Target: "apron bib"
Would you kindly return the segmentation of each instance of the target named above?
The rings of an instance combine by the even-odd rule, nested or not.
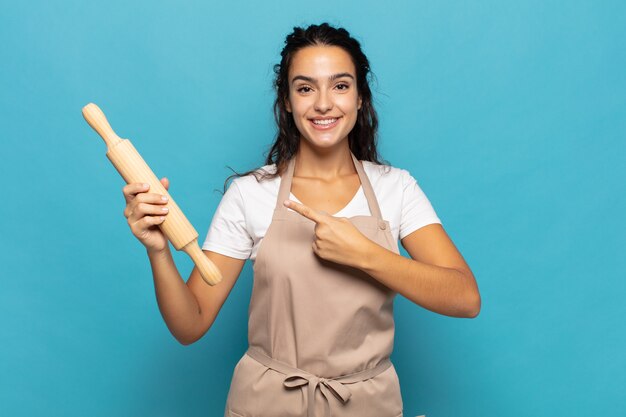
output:
[[[315,223],[283,205],[283,201],[289,198],[295,163],[293,156],[282,178],[272,221],[260,246],[253,269],[254,280],[249,310],[248,338],[249,348],[235,367],[226,405],[225,417],[371,417],[402,417],[402,401],[398,377],[389,358],[393,350],[394,335],[393,302],[396,293],[359,269],[320,259],[312,249]],[[369,239],[394,252],[399,253],[397,242],[392,236],[388,221],[383,220],[375,194],[360,162],[350,153],[367,200],[371,216],[361,215],[350,217],[349,221]]]

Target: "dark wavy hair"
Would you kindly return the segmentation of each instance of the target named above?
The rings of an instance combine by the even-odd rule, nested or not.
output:
[[[336,28],[324,22],[319,25],[311,25],[306,28],[294,27],[292,32],[285,38],[285,45],[281,53],[281,61],[273,67],[275,76],[273,86],[277,92],[273,107],[274,117],[278,128],[275,140],[270,149],[265,161],[266,165],[276,164],[276,173],[271,173],[259,168],[243,173],[235,173],[227,178],[224,184],[224,193],[231,178],[254,174],[257,181],[275,177],[282,174],[288,162],[298,149],[301,135],[295,124],[292,113],[287,112],[285,103],[289,96],[289,88],[288,71],[295,53],[301,49],[310,46],[337,46],[342,48],[350,55],[355,67],[357,91],[362,100],[355,125],[348,135],[350,149],[357,159],[370,161],[377,164],[382,165],[376,148],[378,132],[378,119],[373,103],[369,82],[373,74],[370,69],[369,61],[363,52],[359,42],[350,35],[348,31],[343,28]]]

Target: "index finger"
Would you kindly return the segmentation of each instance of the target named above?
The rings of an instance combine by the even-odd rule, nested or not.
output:
[[[285,200],[284,203],[285,206],[297,212],[303,216],[317,223],[318,223],[324,220],[324,214],[316,211],[303,204],[301,204],[291,200]]]
[[[134,198],[139,193],[148,191],[149,187],[149,184],[143,183],[131,183],[124,186],[122,191],[125,198],[126,202],[128,202]]]

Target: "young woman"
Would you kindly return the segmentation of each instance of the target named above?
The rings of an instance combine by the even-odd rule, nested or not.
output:
[[[174,264],[166,239],[157,226],[167,214],[167,202],[140,184],[129,184],[122,189],[127,203],[125,213],[132,232],[146,248],[151,263],[159,308],[170,331],[183,344],[191,344],[207,333],[237,279],[246,259],[254,260],[254,283],[249,312],[248,349],[235,368],[225,409],[225,416],[325,416],[394,417],[402,415],[402,401],[397,373],[390,359],[394,340],[393,300],[397,292],[422,307],[447,316],[475,317],[480,311],[480,296],[472,272],[444,230],[429,201],[408,171],[379,163],[376,147],[377,119],[368,82],[369,64],[357,41],[343,29],[324,24],[295,29],[286,39],[280,64],[275,65],[277,94],[274,109],[279,130],[264,167],[236,177],[223,196],[202,248],[223,274],[223,281],[212,287],[205,284],[195,268],[185,283]],[[399,238],[412,259],[400,256],[397,243]]]

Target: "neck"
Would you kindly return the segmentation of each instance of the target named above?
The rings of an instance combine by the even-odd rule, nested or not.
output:
[[[332,148],[321,148],[312,147],[306,140],[301,139],[298,151],[296,152],[295,159],[294,176],[306,178],[315,178],[330,182],[341,177],[355,174],[356,170],[351,155],[347,138]]]

